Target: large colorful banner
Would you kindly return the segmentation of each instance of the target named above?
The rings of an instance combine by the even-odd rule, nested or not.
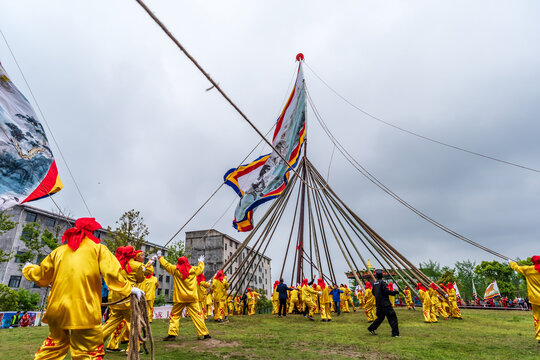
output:
[[[11,81],[0,63],[0,212],[12,206],[44,197],[59,191],[63,186],[58,176],[57,168],[43,127],[39,121],[30,103]]]
[[[300,158],[301,151],[305,136],[305,123],[306,109],[304,80],[301,61],[300,62],[295,86],[277,122],[273,137],[272,144],[289,163],[284,162],[276,152],[261,156],[252,162],[229,170],[224,177],[225,182],[234,189],[241,198],[235,210],[235,218],[232,225],[239,231],[243,232],[253,230],[253,211],[260,205],[279,196],[287,185],[291,171],[290,167],[295,168]]]
[[[475,299],[478,297],[474,282],[474,280],[472,280],[472,289],[473,295],[472,293],[472,298]]]
[[[459,290],[457,286],[457,283],[455,282],[454,281],[453,285],[456,292],[456,296],[457,298],[461,298]]]
[[[485,291],[484,300],[492,299],[493,298],[497,296],[500,296],[500,292],[496,281],[495,279],[491,284],[489,284]]]

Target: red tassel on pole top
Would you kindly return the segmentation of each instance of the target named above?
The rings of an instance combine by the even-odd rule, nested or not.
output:
[[[304,55],[302,53],[298,53],[296,56],[296,61],[303,61],[304,59]]]

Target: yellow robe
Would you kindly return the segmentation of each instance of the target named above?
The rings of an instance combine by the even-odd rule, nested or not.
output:
[[[225,276],[222,282],[214,278],[212,282],[211,289],[214,294],[214,320],[222,320],[225,315],[227,303],[227,292],[229,285]]]
[[[366,289],[364,298],[365,302],[364,306],[366,315],[368,322],[373,322],[376,318],[376,307],[375,298],[372,292],[372,289]]]
[[[532,266],[520,266],[514,262],[510,262],[511,268],[525,276],[527,282],[527,286],[529,301],[531,303],[533,315],[535,331],[535,336],[536,340],[540,341],[540,273]]]
[[[299,299],[299,290],[295,288],[293,289],[295,290],[290,291],[290,301],[288,311],[289,314],[293,312],[294,308],[296,307],[299,312],[302,310],[300,310]]]
[[[169,274],[173,275],[174,282],[173,307],[171,311],[169,325],[168,335],[177,336],[178,332],[179,322],[183,309],[186,308],[199,336],[210,335],[206,327],[201,309],[199,303],[197,276],[203,272],[204,268],[204,262],[199,262],[197,266],[192,266],[189,271],[187,278],[184,279],[182,274],[176,268],[176,266],[170,263],[161,256],[159,259],[161,265]]]
[[[205,281],[201,281],[201,282],[198,286],[199,303],[203,314],[204,319],[207,319],[207,289],[210,288],[211,284],[209,282]]]
[[[54,250],[38,265],[29,265],[23,269],[24,277],[40,286],[52,286],[48,299],[47,308],[42,321],[49,324],[49,335],[36,354],[35,359],[51,359],[64,358],[70,350],[72,359],[96,359],[104,357],[102,332],[100,327],[101,323],[101,275],[110,288],[123,296],[128,296],[131,292],[132,285],[123,278],[120,272],[120,263],[104,245],[98,244],[85,237],[75,252],[65,244]]]
[[[318,293],[318,291],[313,289],[312,287],[308,285],[304,285],[303,287],[302,285],[302,297],[304,304],[304,306],[307,306],[309,316],[312,317],[314,313],[316,305],[314,299],[316,299],[316,297]]]
[[[409,289],[405,289],[404,291],[405,297],[405,301],[408,309],[414,309],[414,304],[412,298],[411,292]]]

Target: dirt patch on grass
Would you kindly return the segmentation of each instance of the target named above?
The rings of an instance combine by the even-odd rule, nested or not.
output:
[[[210,348],[229,347],[236,347],[240,345],[240,343],[236,341],[223,341],[215,339],[209,339],[204,341],[204,345],[206,349]]]

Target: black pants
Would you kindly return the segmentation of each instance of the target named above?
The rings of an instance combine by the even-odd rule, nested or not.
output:
[[[376,315],[377,317],[376,319],[368,328],[369,331],[376,330],[384,320],[386,316],[392,329],[392,336],[399,336],[398,321],[397,316],[393,308],[390,306],[388,307],[377,307]]]
[[[279,299],[279,306],[278,315],[281,316],[286,316],[286,305],[287,299]],[[283,309],[283,313],[282,311]]]

